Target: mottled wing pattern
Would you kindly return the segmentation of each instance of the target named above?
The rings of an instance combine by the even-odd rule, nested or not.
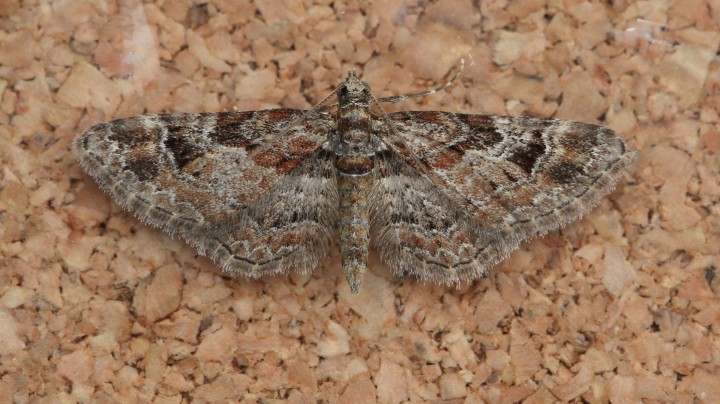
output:
[[[493,264],[478,260],[478,233],[467,214],[459,209],[459,205],[449,201],[444,193],[421,171],[416,169],[402,156],[383,144],[376,155],[375,165],[376,169],[369,209],[371,220],[371,240],[381,259],[398,275],[413,275],[425,280],[441,283],[454,283],[475,277],[466,274],[484,273]]]
[[[244,217],[232,230],[216,237],[217,244],[208,248],[209,254],[223,269],[252,277],[280,273],[290,269],[305,273],[314,269],[329,252],[338,219],[339,197],[337,187],[334,153],[327,142],[297,166],[266,193],[250,204]]]
[[[522,240],[557,228],[581,216],[610,191],[635,158],[635,153],[627,150],[623,141],[608,129],[591,124],[524,117],[508,117],[431,112],[402,112],[389,115],[392,123],[383,122],[377,132],[392,151],[404,161],[402,171],[417,170],[416,181],[433,190],[436,195],[423,199],[423,195],[404,194],[393,191],[390,178],[399,172],[397,168],[387,169],[377,184],[379,194],[393,195],[384,218],[375,218],[375,223],[385,223],[376,231],[386,240],[395,237],[396,242],[377,246],[389,264],[406,271],[416,271],[422,278],[443,280],[447,283],[476,278],[515,249]],[[427,209],[439,202],[454,206],[462,222],[454,234],[444,234],[434,221],[435,215]],[[401,253],[401,258],[389,259],[390,250]],[[428,240],[438,246],[445,242],[443,248],[428,248]],[[409,209],[405,206],[423,206],[425,210]],[[384,167],[393,167],[399,164],[382,163]]]
[[[141,219],[170,233],[178,233],[231,272],[261,274],[266,270],[275,272],[288,267],[277,262],[289,262],[287,258],[298,245],[303,244],[324,226],[333,229],[332,213],[316,217],[309,213],[291,225],[295,227],[289,232],[282,251],[258,253],[271,230],[265,232],[265,238],[243,232],[249,223],[267,223],[253,215],[261,213],[258,202],[283,192],[314,192],[317,188],[334,187],[322,168],[310,168],[305,161],[308,157],[324,155],[323,148],[332,130],[332,118],[324,112],[289,127],[305,110],[276,109],[259,111],[191,114],[146,115],[117,120],[93,126],[75,140],[73,146],[75,154],[83,167],[115,201]],[[296,201],[295,209],[302,210],[301,204],[312,204],[313,200],[307,198]],[[320,260],[319,243],[307,247],[319,249],[308,260]],[[305,185],[298,185],[299,178],[309,179]],[[270,257],[275,252],[283,257]],[[288,127],[283,136],[276,136]],[[310,212],[319,206],[309,206]],[[323,180],[311,181],[318,176]]]

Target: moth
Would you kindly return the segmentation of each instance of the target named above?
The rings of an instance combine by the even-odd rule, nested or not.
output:
[[[367,269],[369,249],[373,245],[383,262],[397,275],[411,275],[425,281],[451,285],[481,277],[528,238],[551,231],[583,215],[612,190],[637,156],[612,130],[592,124],[538,118],[464,114],[433,111],[410,111],[385,114],[380,103],[428,95],[449,85],[456,77],[434,90],[403,96],[376,99],[352,69],[345,80],[324,100],[311,110],[279,109],[240,112],[186,113],[135,116],[94,125],[74,140],[72,148],[81,166],[119,205],[143,221],[183,238],[229,273],[252,278],[294,270],[307,273],[321,263],[336,241],[339,246],[343,271],[352,292],[357,294]],[[332,95],[338,102],[327,105]]]

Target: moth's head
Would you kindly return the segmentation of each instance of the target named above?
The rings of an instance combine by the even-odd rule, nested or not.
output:
[[[362,81],[358,78],[355,69],[348,70],[348,76],[344,84],[340,87],[339,91],[339,95],[341,98],[345,97],[349,98],[366,97],[370,96],[370,88],[367,83]]]

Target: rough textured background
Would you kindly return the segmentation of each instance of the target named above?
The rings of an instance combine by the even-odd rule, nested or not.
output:
[[[18,402],[137,401],[168,402],[274,399],[292,402],[398,402],[444,399],[453,402],[651,401],[720,402],[720,118],[720,4],[718,0],[603,1],[565,0],[479,1],[378,1],[366,6],[357,1],[243,0],[236,1],[170,0],[145,4],[135,1],[0,1],[0,397]],[[633,173],[593,213],[561,230],[527,243],[485,279],[454,290],[391,277],[376,258],[359,296],[350,296],[336,253],[311,276],[294,275],[253,281],[229,279],[187,245],[142,224],[117,208],[80,169],[68,150],[72,137],[96,122],[148,112],[242,110],[281,106],[306,108],[329,93],[354,67],[380,97],[418,91],[438,83],[461,56],[470,62],[458,84],[432,97],[388,106],[388,110],[437,109],[464,112],[555,117],[607,124],[642,153]]]

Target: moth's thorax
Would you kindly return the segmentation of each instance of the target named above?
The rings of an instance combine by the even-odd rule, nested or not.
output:
[[[336,166],[341,173],[356,175],[368,174],[374,167],[374,150],[372,139],[372,124],[370,110],[371,95],[369,86],[357,78],[354,71],[350,71],[345,82],[338,91],[337,129],[339,142],[336,149],[337,155]]]

